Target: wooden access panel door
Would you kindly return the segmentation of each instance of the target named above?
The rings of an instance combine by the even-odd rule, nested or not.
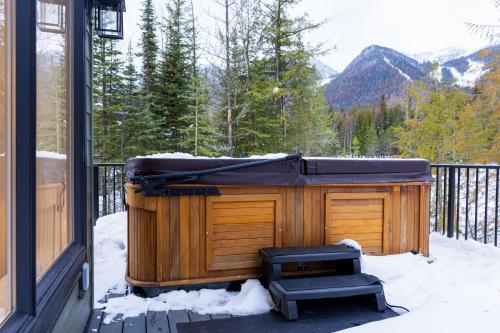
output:
[[[326,244],[334,244],[344,239],[352,239],[357,241],[362,247],[364,253],[383,254],[388,253],[388,243],[389,239],[388,228],[390,221],[390,203],[388,192],[368,192],[366,193],[326,193],[325,218],[325,240]]]
[[[280,194],[257,194],[253,195],[224,195],[206,198],[206,265],[207,271],[252,268],[261,267],[261,262],[257,252],[261,248],[275,246],[281,246],[282,214],[282,202]]]

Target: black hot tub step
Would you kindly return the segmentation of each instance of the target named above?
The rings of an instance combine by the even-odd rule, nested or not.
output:
[[[360,251],[354,248],[343,245],[327,245],[323,246],[315,246],[293,247],[280,247],[264,248],[259,251],[260,256],[265,260],[271,263],[292,263],[310,261],[325,261],[347,259],[358,259],[360,256]]]
[[[352,273],[360,273],[360,251],[354,248],[343,245],[325,245],[323,246],[286,247],[273,247],[260,249],[259,254],[263,261],[263,281],[266,287],[273,281],[281,279],[281,265],[289,263],[300,263],[324,261],[335,261],[340,260],[349,262],[352,267]]]
[[[377,310],[381,312],[386,309],[383,287],[379,279],[373,276],[361,273],[360,274],[332,276],[309,277],[286,279],[276,281],[272,281],[269,288],[274,301],[284,316],[289,320],[296,320],[298,316],[296,301],[303,300],[348,297],[362,295],[375,295]]]

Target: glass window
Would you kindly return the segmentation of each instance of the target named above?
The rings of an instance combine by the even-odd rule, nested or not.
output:
[[[67,0],[37,0],[37,147],[36,240],[37,277],[39,280],[73,239],[71,206],[72,168],[72,125],[71,28],[70,7],[73,1]]]
[[[10,146],[11,130],[10,121],[12,116],[11,107],[11,93],[10,89],[11,75],[11,48],[10,27],[12,26],[11,17],[11,0],[0,0],[0,325],[12,310],[12,274],[11,263],[12,259],[11,250],[11,220],[9,215],[11,206],[10,199],[11,187],[9,174],[10,170],[11,153]]]

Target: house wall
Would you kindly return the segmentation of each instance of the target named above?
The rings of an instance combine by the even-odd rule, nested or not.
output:
[[[91,1],[85,0],[85,7],[87,11],[86,20],[86,26],[84,35],[85,41],[85,46],[84,50],[85,56],[85,82],[84,87],[85,93],[85,139],[84,143],[85,147],[86,169],[86,208],[87,212],[86,216],[87,250],[87,261],[92,268],[93,257],[92,208],[92,160],[91,125],[92,98],[92,21],[89,10]],[[90,279],[90,289],[82,296],[80,292],[81,287],[78,279],[73,288],[70,294],[67,302],[53,328],[52,332],[59,332],[63,333],[72,332],[83,332],[91,315],[93,307],[93,273],[91,270]]]

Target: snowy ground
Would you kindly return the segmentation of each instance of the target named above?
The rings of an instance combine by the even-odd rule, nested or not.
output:
[[[430,258],[408,253],[383,257],[363,256],[362,263],[363,271],[379,277],[383,282],[388,303],[407,307],[411,312],[402,316],[349,329],[343,332],[406,332],[452,332],[456,333],[483,332],[500,332],[500,248],[471,241],[448,239],[437,234],[432,234],[430,240]],[[107,304],[106,312],[112,315],[121,314],[125,317],[134,317],[149,310],[164,311],[176,309],[187,309],[202,313],[226,313],[243,315],[267,312],[273,307],[268,293],[256,280],[249,280],[243,287],[241,292],[237,293],[223,290],[175,291],[163,294],[155,298],[146,299],[131,295],[119,298],[110,299]],[[118,213],[98,219],[95,229],[95,308],[102,307],[98,302],[109,290],[119,293],[125,291],[126,283],[124,279],[126,266],[126,213]]]

